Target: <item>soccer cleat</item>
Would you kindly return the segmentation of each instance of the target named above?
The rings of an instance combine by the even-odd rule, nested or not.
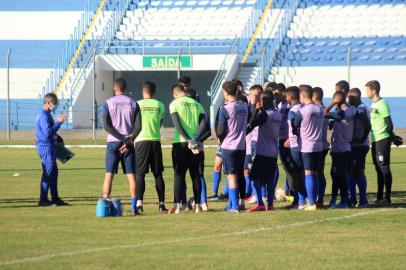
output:
[[[208,198],[208,201],[213,202],[223,201],[222,200],[222,199],[217,196],[215,197]]]
[[[294,203],[291,204],[286,206],[283,208],[287,210],[298,209],[298,204],[293,204]]]
[[[180,210],[184,211],[186,211],[184,212],[189,211],[189,207],[187,203],[186,204],[182,204],[182,207],[181,205]]]
[[[308,203],[304,209],[306,211],[316,211],[317,209],[317,208],[316,204],[311,205],[309,204]]]
[[[133,216],[141,215],[137,208],[135,209],[133,208],[131,212]]]
[[[208,207],[207,203],[202,203],[200,206],[202,211],[205,212],[207,212],[209,210]]]
[[[257,205],[247,210],[247,212],[254,212],[261,211],[265,211],[266,209],[264,205],[261,205],[257,204]]]
[[[359,208],[368,208],[369,206],[368,202],[367,202],[363,204],[361,204],[360,202],[354,207]]]
[[[298,210],[304,210],[306,208],[306,204],[298,204],[297,209]]]
[[[257,202],[257,198],[254,196],[250,196],[246,201],[248,202],[246,203],[252,204],[256,204]]]
[[[139,213],[143,213],[143,206],[141,205],[136,207],[138,208],[137,209]]]
[[[201,208],[199,204],[196,204],[195,207],[194,211],[195,213],[199,213],[202,212]]]
[[[374,203],[375,206],[386,206],[391,205],[391,199],[382,199],[378,200],[378,198]]]
[[[168,214],[179,214],[180,212],[180,208],[179,207],[177,208],[173,207],[168,210]]]
[[[349,206],[347,202],[341,202],[334,207],[337,209],[345,209],[349,208]]]
[[[336,207],[336,201],[330,201],[329,206],[327,206],[331,209],[335,209]]]
[[[324,209],[324,206],[322,202],[317,202],[316,205],[317,209]]]
[[[167,213],[168,211],[165,207],[164,205],[159,205],[159,212],[162,213]]]
[[[226,211],[229,213],[239,213],[239,210],[233,209],[227,209]]]
[[[219,201],[227,200],[228,198],[229,197],[223,194],[220,194],[218,197]]]
[[[55,199],[51,201],[51,204],[55,206],[69,206],[69,204],[58,197],[58,198]]]
[[[38,204],[39,207],[43,207],[52,206],[52,203],[48,200],[42,200],[44,201],[39,201]]]
[[[266,207],[266,211],[272,211],[276,210],[274,206],[272,205],[267,205]]]
[[[356,199],[350,199],[348,204],[350,208],[351,207],[355,207],[358,203]]]

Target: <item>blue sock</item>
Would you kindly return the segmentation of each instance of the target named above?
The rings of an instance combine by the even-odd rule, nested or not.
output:
[[[273,205],[273,201],[275,196],[274,193],[275,195],[275,188],[274,181],[269,181],[267,185],[267,204],[269,205]]]
[[[228,196],[229,194],[229,188],[228,181],[227,179],[224,187],[223,194],[223,195]]]
[[[347,184],[350,197],[351,202],[356,200],[356,184],[355,180],[353,176],[349,174],[348,173],[346,178],[347,180]]]
[[[226,209],[229,210],[232,208],[232,202],[230,196],[227,201],[227,204]]]
[[[306,203],[305,199],[306,201],[306,195],[304,193],[300,192],[298,192],[298,200],[300,205],[304,205]]]
[[[252,196],[256,198],[259,197],[257,195],[257,191],[255,187],[254,181],[251,181],[252,192]]]
[[[313,189],[314,191],[314,184],[313,175],[305,175],[305,183],[306,191],[308,199],[308,201],[310,205],[314,205],[315,203]]]
[[[218,194],[219,185],[221,180],[221,172],[213,171],[213,184],[212,188],[213,194]]]
[[[315,202],[316,202],[318,194],[319,188],[319,178],[317,174],[313,174],[312,177],[313,175],[313,184],[314,182],[313,189],[313,198]]]
[[[358,179],[359,190],[360,196],[360,202],[361,204],[365,204],[368,203],[367,192],[367,181],[365,176],[363,177]]]
[[[254,184],[254,188],[257,194],[261,194],[260,193],[263,187],[262,186],[260,182],[260,181],[255,180],[254,182],[253,180]],[[258,205],[264,205],[263,199],[262,196],[257,196],[257,201]]]
[[[229,188],[229,201],[231,198],[231,208],[235,210],[239,210],[238,197],[238,192],[236,188]]]
[[[319,185],[317,201],[319,203],[323,203],[325,193],[326,185],[326,180],[324,175],[323,174],[320,178],[319,176]]]
[[[201,203],[207,203],[207,193],[206,195],[207,191],[206,182],[204,177],[201,177]]]
[[[245,192],[246,197],[249,197],[250,196],[252,191],[251,186],[250,182],[251,183],[249,176],[244,176],[246,185],[244,186],[246,187]]]
[[[135,197],[131,197],[131,201],[132,209],[136,212],[138,212],[137,205],[137,198]]]

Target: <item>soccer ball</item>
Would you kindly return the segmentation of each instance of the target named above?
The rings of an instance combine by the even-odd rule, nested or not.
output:
[[[194,197],[190,197],[188,200],[188,206],[189,210],[194,210],[195,208],[195,202]]]
[[[286,195],[286,191],[284,189],[280,188],[278,188],[275,193],[275,197],[277,201],[282,202],[286,201],[287,200]]]

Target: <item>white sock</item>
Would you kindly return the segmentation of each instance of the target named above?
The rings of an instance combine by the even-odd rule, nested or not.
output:
[[[143,204],[143,201],[141,200],[137,200],[137,207],[140,206],[144,205]]]

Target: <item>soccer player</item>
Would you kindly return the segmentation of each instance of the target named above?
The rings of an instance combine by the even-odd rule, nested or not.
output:
[[[127,175],[131,197],[132,213],[135,215],[139,214],[137,207],[135,169],[135,155],[133,142],[140,132],[142,127],[141,114],[138,104],[131,98],[125,95],[127,88],[126,80],[119,78],[114,81],[113,88],[114,96],[106,100],[103,106],[101,115],[103,120],[104,128],[107,133],[107,142],[105,162],[106,170],[103,188],[103,198],[110,199],[114,174],[118,172],[118,165],[120,161],[124,172]]]
[[[266,186],[267,194],[267,205],[265,208],[262,196],[257,196],[258,204],[247,211],[251,212],[268,210],[266,211],[274,210],[273,202],[275,191],[274,178],[277,166],[277,158],[279,151],[279,134],[282,118],[282,114],[274,109],[274,99],[271,91],[262,92],[260,105],[262,108],[257,111],[254,117],[248,125],[247,132],[250,132],[258,126],[257,150],[255,158],[253,161],[252,168],[250,172],[250,178],[253,179],[255,189],[257,194],[261,194],[261,190],[263,186]]]
[[[293,189],[298,196],[298,200],[297,209],[302,210],[306,207],[306,193],[304,183],[304,174],[301,154],[299,146],[299,141],[298,130],[294,127],[293,122],[295,120],[296,114],[302,106],[300,103],[300,89],[296,86],[287,87],[286,98],[291,108],[288,115],[288,139],[284,143],[284,147],[290,148],[289,155],[289,168],[293,181],[292,185]],[[297,207],[293,202],[291,207]]]
[[[346,103],[346,97],[344,91],[336,91],[333,96],[333,102],[327,105],[324,111],[324,114],[326,118],[334,120],[333,124],[331,141],[332,149],[331,148],[332,162],[331,172],[332,180],[332,194],[330,204],[330,208],[348,208],[348,195],[347,178],[349,173],[351,154],[351,143],[353,135],[354,121],[353,121],[355,112],[354,108]],[[340,190],[341,202],[336,206],[336,199],[338,194],[338,190]],[[330,112],[333,107],[337,107],[334,112]]]
[[[192,152],[192,144],[194,146],[206,129],[206,122],[204,118],[205,113],[201,104],[195,100],[186,96],[186,90],[182,84],[175,84],[172,88],[172,92],[174,99],[169,106],[172,121],[175,127],[173,140],[172,157],[174,172],[174,206],[170,209],[168,213],[173,214],[180,214],[180,205],[182,193],[182,186],[185,181],[186,173],[188,169],[192,178],[194,199],[196,205],[195,209],[195,213],[201,212],[200,204],[201,200],[201,182],[199,170],[200,166],[200,162],[199,155]]]
[[[318,193],[319,185],[318,172],[321,159],[323,144],[322,146],[323,128],[323,112],[319,106],[312,103],[313,90],[310,85],[300,85],[300,100],[303,106],[296,112],[293,124],[296,129],[298,129],[300,138],[299,143],[305,176],[305,182],[306,192],[308,200],[308,204],[304,210],[317,210],[316,201]]]
[[[69,205],[60,198],[58,192],[58,169],[56,159],[56,146],[57,142],[63,139],[56,133],[67,118],[67,115],[59,115],[56,122],[55,122],[50,112],[55,112],[58,104],[58,97],[53,93],[49,93],[44,96],[43,107],[36,121],[36,144],[37,152],[41,160],[42,168],[42,173],[40,189],[40,198],[37,206],[47,206],[54,205],[58,206]],[[48,190],[50,190],[51,196],[51,202],[48,198]]]
[[[323,208],[324,202],[324,198],[326,186],[326,180],[324,172],[325,166],[325,160],[328,153],[330,147],[328,141],[327,137],[328,133],[328,119],[324,118],[323,120],[322,139],[322,153],[318,173],[319,183],[319,187],[316,204],[318,208]],[[322,88],[318,87],[313,87],[313,94],[312,99],[314,104],[320,106],[321,110],[324,112],[325,107],[323,103],[323,98],[324,94]]]
[[[135,152],[136,177],[137,189],[137,207],[139,212],[143,212],[143,200],[145,189],[145,176],[149,171],[150,167],[155,179],[155,186],[158,196],[159,202],[159,206],[158,210],[162,213],[166,213],[167,211],[164,204],[165,198],[165,185],[162,173],[164,169],[162,158],[162,152],[160,140],[161,138],[160,129],[165,113],[165,108],[163,103],[153,98],[156,90],[156,84],[150,81],[145,81],[142,86],[142,93],[143,99],[138,101],[138,104],[141,112],[142,128],[138,136],[136,137],[134,146]]]
[[[288,139],[289,128],[288,123],[288,116],[290,108],[289,104],[286,100],[286,88],[284,84],[280,83],[271,88],[268,82],[267,89],[274,89],[272,90],[274,97],[276,109],[282,114],[282,120],[280,128],[279,139],[279,154],[281,159],[282,165],[286,175],[285,190],[287,193],[289,189],[292,189],[292,185],[293,181],[290,173],[288,164],[289,160],[290,153],[290,149],[284,146],[285,141]],[[279,173],[275,177],[275,189],[276,187]],[[294,204],[298,204],[295,201]]]
[[[363,208],[368,206],[367,189],[367,180],[365,174],[365,164],[366,156],[369,150],[369,141],[368,136],[371,129],[370,116],[370,112],[368,108],[361,100],[361,91],[357,88],[351,88],[348,94],[349,104],[355,107],[356,109],[354,121],[354,131],[351,149],[351,175],[354,185],[349,187],[350,193],[350,201],[352,205]],[[359,202],[357,205],[356,194],[356,189],[355,182],[358,186],[359,190]]]
[[[338,91],[342,91],[345,95],[346,96],[347,96],[350,89],[350,86],[348,82],[344,80],[340,80],[342,81],[337,82],[335,86],[335,90],[336,92]]]
[[[225,174],[227,174],[229,189],[229,196],[227,206],[227,211],[232,212],[239,212],[238,193],[238,189],[245,191],[243,174],[245,151],[245,143],[246,129],[249,115],[248,114],[248,108],[246,103],[237,100],[238,90],[238,85],[234,82],[228,81],[222,84],[224,97],[226,104],[221,106],[219,114],[219,121],[216,134],[218,135],[223,157],[223,169]]]
[[[205,160],[204,147],[202,143],[211,136],[211,132],[209,120],[209,116],[205,112],[204,114],[204,118],[206,129],[199,139],[199,146],[201,142],[201,147],[199,153],[199,170],[202,188],[201,191],[201,207],[202,211],[208,211],[207,198],[207,190],[206,181],[204,175],[204,168]],[[186,97],[187,96],[194,99],[198,102],[199,102],[199,97],[197,93],[194,89],[188,89],[186,93]]]
[[[393,125],[388,104],[385,100],[381,98],[380,93],[381,88],[379,81],[373,80],[365,84],[367,97],[373,101],[371,108],[371,137],[372,147],[371,149],[373,161],[377,175],[378,189],[376,203],[383,205],[391,205],[391,200],[392,175],[390,167],[390,155],[392,138],[394,137],[393,130]],[[384,186],[385,188],[385,199],[384,196]]]

